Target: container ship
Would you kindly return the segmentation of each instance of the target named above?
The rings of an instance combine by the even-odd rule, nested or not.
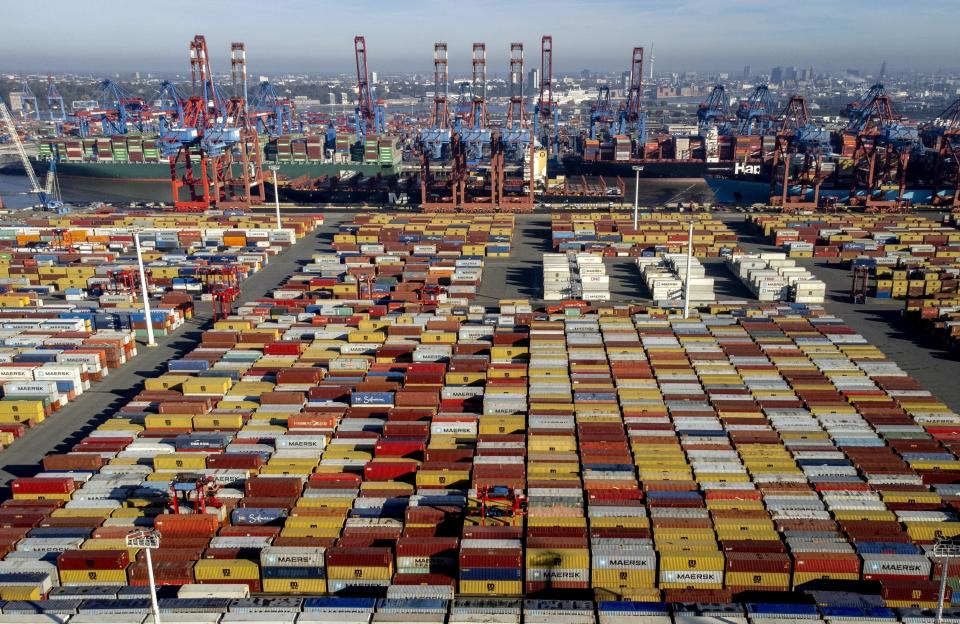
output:
[[[282,135],[275,138],[261,137],[264,169],[276,164],[280,195],[284,200],[317,202],[334,201],[379,201],[379,196],[370,197],[371,181],[396,180],[400,169],[401,155],[398,137],[386,135],[367,137],[364,143],[357,142],[355,135],[338,135],[333,144],[323,135]],[[162,153],[156,135],[127,134],[81,138],[68,137],[41,139],[37,157],[30,160],[38,174],[44,174],[55,160],[58,181],[65,192],[92,184],[118,192],[132,201],[170,202],[172,198],[170,184],[171,171],[169,161]],[[12,173],[22,169],[21,163],[11,163],[3,168]]]
[[[616,135],[607,140],[580,138],[574,141],[574,150],[561,158],[567,175],[587,175],[633,177],[639,173],[639,178],[700,178],[712,175],[732,175],[738,170],[737,165],[758,165],[763,162],[762,155],[773,151],[775,136],[721,136],[714,130],[708,131],[705,136],[698,135],[696,126],[691,126],[684,131],[660,133],[640,145],[628,135]]]

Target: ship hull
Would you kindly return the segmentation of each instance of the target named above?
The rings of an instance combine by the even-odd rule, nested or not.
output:
[[[587,161],[574,154],[563,158],[564,171],[568,175],[635,177],[638,173],[633,167],[639,167],[639,177],[647,179],[688,178],[699,178],[710,175],[723,175],[734,174],[735,164],[731,162],[677,161]]]
[[[60,160],[57,164],[57,178],[62,192],[68,197],[74,192],[86,197],[101,192],[103,201],[160,202],[171,202],[170,167],[167,162],[145,163],[66,162]],[[387,176],[395,175],[396,169],[375,164],[295,163],[280,163],[278,173],[281,179],[315,178],[340,176],[343,171],[354,171],[366,177]],[[335,201],[379,201],[379,199],[363,198],[363,192],[335,194],[288,192],[281,188],[280,192],[282,199],[289,195],[289,201],[325,201],[311,197],[336,197]],[[47,161],[30,159],[38,176],[45,176],[49,166]],[[11,174],[24,173],[22,164],[11,163],[4,166],[3,171]],[[271,173],[265,170],[267,186],[270,186]]]
[[[739,205],[770,204],[770,182],[760,179],[713,177],[707,176],[706,182],[714,194],[717,203]],[[903,198],[915,204],[931,204],[935,192],[931,189],[909,188],[904,191]],[[824,187],[820,191],[821,198],[832,198],[841,203],[848,203],[851,197],[849,188]],[[884,191],[882,196],[875,198],[886,201],[895,201],[898,197],[898,190],[892,189]],[[800,197],[803,191],[798,187],[791,187],[788,194],[792,197]],[[813,201],[813,189],[807,189],[802,201]]]

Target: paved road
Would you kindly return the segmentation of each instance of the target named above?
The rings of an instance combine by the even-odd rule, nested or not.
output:
[[[34,475],[40,470],[39,459],[52,452],[66,452],[76,443],[112,415],[141,390],[143,379],[157,376],[166,371],[166,361],[180,357],[195,348],[204,330],[212,323],[212,311],[209,304],[197,303],[197,315],[174,333],[159,340],[156,348],[138,347],[139,355],[122,367],[111,372],[105,381],[95,385],[76,400],[36,427],[29,430],[8,448],[0,452],[0,485],[5,487],[12,478]],[[265,268],[243,282],[241,301],[247,301],[264,295],[304,263],[309,261],[312,252],[330,243],[336,225],[346,216],[334,214],[328,217],[323,227],[302,239],[294,246],[279,256],[273,257]],[[5,491],[0,491],[0,500],[6,496]]]

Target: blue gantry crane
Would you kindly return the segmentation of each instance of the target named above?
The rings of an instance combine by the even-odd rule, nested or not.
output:
[[[280,96],[275,87],[268,81],[264,81],[259,84],[257,93],[250,104],[250,115],[256,119],[257,130],[261,133],[268,134],[273,137],[294,132],[299,129],[294,104],[290,99]]]
[[[741,102],[736,112],[737,122],[737,136],[754,136],[770,134],[773,128],[774,120],[774,108],[772,96],[766,83],[757,86],[748,98]]]
[[[184,116],[184,97],[174,83],[164,80],[147,103],[152,120],[155,121],[158,133],[162,135],[167,134],[172,125],[176,125]]]
[[[697,116],[699,133],[705,136],[712,126],[716,126],[719,135],[730,134],[730,125],[728,101],[724,85],[718,83],[712,89],[708,98],[698,106]]]
[[[40,114],[38,100],[31,88],[27,79],[25,77],[21,79],[20,97],[20,105],[19,114],[22,119],[31,119],[36,121],[40,121]]]
[[[56,87],[53,81],[52,76],[48,76],[47,92],[46,97],[49,117],[50,121],[60,124],[66,120],[66,112],[63,99]]]

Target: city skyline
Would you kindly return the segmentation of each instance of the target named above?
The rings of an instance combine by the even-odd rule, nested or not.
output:
[[[4,8],[14,31],[0,42],[3,71],[187,72],[187,43],[194,34],[206,35],[215,71],[229,71],[229,42],[244,41],[252,73],[324,73],[352,71],[354,34],[366,35],[371,68],[387,73],[431,73],[433,41],[448,42],[451,74],[465,73],[469,67],[470,43],[481,40],[487,44],[489,72],[505,73],[510,41],[524,42],[527,68],[539,65],[540,35],[553,35],[556,73],[582,70],[613,71],[629,65],[630,48],[636,45],[653,48],[657,71],[730,71],[749,64],[760,74],[777,65],[832,71],[855,67],[874,74],[886,59],[888,73],[957,69],[960,43],[952,32],[952,22],[941,17],[953,8],[948,0],[924,0],[912,2],[850,0],[841,6],[824,0],[774,7],[757,0],[729,2],[596,0],[587,4],[564,0],[513,3],[491,0],[472,12],[432,0],[404,4],[401,8],[384,0],[366,0],[350,4],[282,0],[265,9],[262,4],[244,0],[197,5],[181,0],[166,3],[162,18],[139,21],[127,11],[119,12],[120,27],[111,27],[109,18],[84,25],[93,16],[111,16],[117,5],[101,0],[73,3],[58,0],[42,5],[14,4]],[[77,24],[96,37],[76,36]]]

